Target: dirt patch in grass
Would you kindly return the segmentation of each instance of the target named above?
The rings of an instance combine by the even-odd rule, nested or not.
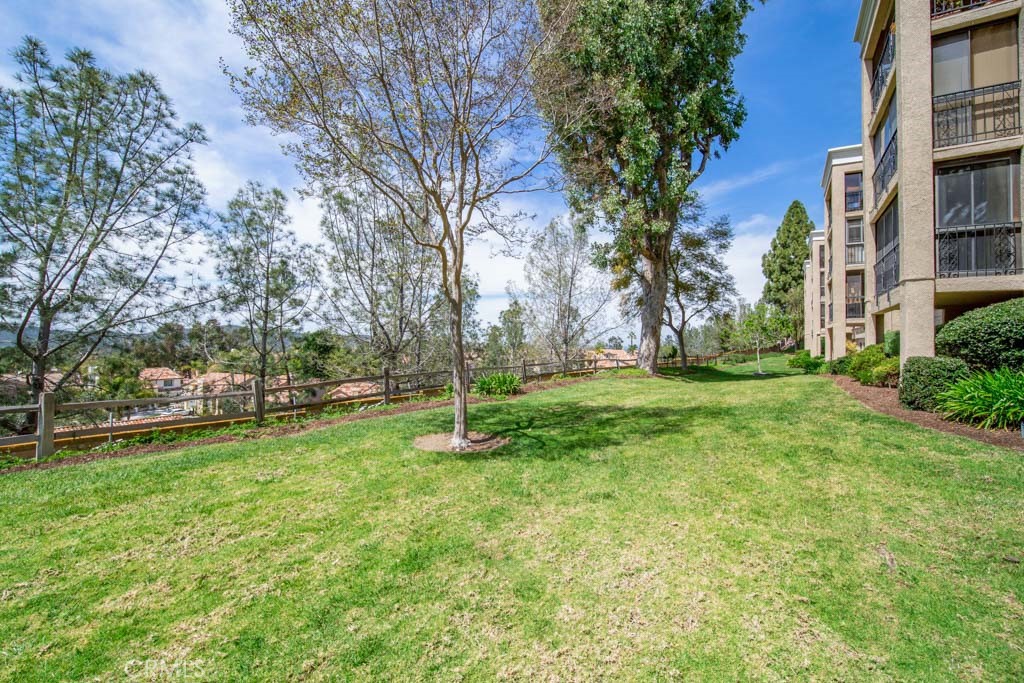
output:
[[[979,429],[969,425],[945,420],[940,415],[930,412],[910,410],[903,407],[899,402],[897,389],[893,388],[865,386],[850,377],[842,376],[832,376],[833,381],[843,390],[867,408],[889,415],[914,424],[935,430],[967,437],[985,443],[1024,452],[1024,438],[1016,431]]]
[[[451,433],[446,432],[420,436],[415,439],[413,445],[420,450],[435,452],[454,452],[451,443],[452,437]],[[457,452],[464,453],[469,453],[489,451],[509,443],[511,439],[485,434],[478,432],[469,432],[470,446]]]

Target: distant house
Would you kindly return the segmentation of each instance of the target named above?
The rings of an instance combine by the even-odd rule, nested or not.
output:
[[[636,356],[624,350],[618,349],[605,349],[599,353],[596,351],[590,351],[586,352],[586,359],[592,361],[596,360],[596,368],[605,368],[626,367],[635,362]]]
[[[159,395],[175,395],[181,393],[183,386],[183,379],[181,375],[172,369],[165,367],[152,367],[144,368],[139,374],[139,379]]]

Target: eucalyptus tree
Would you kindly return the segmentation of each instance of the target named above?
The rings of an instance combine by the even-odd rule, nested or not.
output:
[[[340,190],[324,199],[321,227],[324,245],[324,277],[321,283],[322,302],[320,313],[326,322],[370,352],[373,359],[393,371],[401,365],[416,365],[420,358],[414,347],[427,333],[427,327],[436,319],[438,310],[443,304],[438,291],[438,265],[431,252],[415,243],[402,227],[393,205],[367,187],[356,184],[354,188]]]
[[[198,124],[181,124],[154,76],[143,72],[116,74],[100,68],[92,54],[78,48],[68,52],[65,64],[54,64],[42,42],[28,37],[14,54],[19,69],[14,87],[0,89],[0,321],[31,365],[28,381],[34,401],[44,389],[44,376],[60,358],[63,372],[46,389],[60,391],[74,378],[84,363],[111,334],[138,328],[197,303],[185,295],[178,277],[186,271],[186,250],[196,233],[204,228],[204,190],[194,175],[191,154],[207,138]]]
[[[709,222],[704,222],[704,208],[696,203],[675,231],[669,254],[668,275],[668,294],[665,302],[663,323],[675,333],[683,368],[687,366],[687,334],[691,322],[698,319],[718,316],[732,308],[732,298],[736,296],[735,280],[729,271],[723,257],[733,242],[733,232],[727,218],[722,217]]]
[[[617,275],[616,284],[626,288],[637,282],[641,295],[637,299],[641,328],[638,365],[654,375],[656,371],[673,236],[684,206],[693,199],[690,187],[704,172],[710,160],[734,141],[745,118],[745,108],[733,82],[733,62],[744,46],[743,22],[756,0],[577,0],[565,29],[565,4],[554,0],[542,0],[542,20],[553,25],[555,46],[540,72],[539,100],[556,133],[557,149],[579,205],[598,205],[613,234],[606,262]]]
[[[354,181],[364,182],[390,204],[399,223],[414,243],[431,252],[438,265],[440,289],[448,305],[455,411],[452,445],[456,451],[468,447],[466,358],[463,340],[464,274],[467,241],[485,230],[509,231],[516,222],[502,212],[501,197],[526,190],[549,152],[530,86],[542,48],[534,5],[516,0],[462,0],[453,3],[412,0],[328,0],[301,4],[286,0],[229,0],[233,32],[245,42],[251,66],[239,71],[226,69],[253,121],[288,135],[287,151],[295,157],[312,185],[330,190]]]
[[[260,183],[249,182],[237,192],[220,217],[212,236],[211,251],[216,260],[216,272],[220,282],[219,295],[224,313],[237,316],[247,333],[249,345],[256,358],[256,373],[260,379],[266,380],[272,354],[281,355],[280,367],[288,374],[287,347],[289,334],[297,331],[308,314],[316,280],[316,269],[311,247],[299,243],[294,232],[290,230],[285,196],[278,188],[266,189]]]

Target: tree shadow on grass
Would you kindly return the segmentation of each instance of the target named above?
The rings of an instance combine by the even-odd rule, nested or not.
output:
[[[683,372],[680,368],[664,368],[660,374],[661,378],[678,381],[697,383],[710,383],[760,381],[790,377],[800,373],[798,372],[769,372],[759,375],[753,371],[747,372],[726,371],[716,367],[702,366],[698,367],[692,367]]]
[[[727,421],[737,419],[738,409],[713,404],[675,408],[602,406],[570,400],[542,407],[524,400],[476,406],[470,418],[473,430],[511,439],[509,444],[487,452],[444,455],[469,460],[527,457],[548,460],[570,459],[589,460],[593,452],[611,446],[639,444],[666,434],[691,435],[709,421]],[[450,421],[439,415],[436,423],[440,432],[450,430]]]

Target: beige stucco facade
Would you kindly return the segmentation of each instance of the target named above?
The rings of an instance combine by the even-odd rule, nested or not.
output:
[[[847,344],[863,347],[865,340],[865,265],[863,185],[863,165],[861,144],[828,149],[821,185],[824,192],[824,216],[826,336],[824,356],[829,360],[847,355]]]
[[[1021,239],[1021,150],[1024,145],[1021,124],[1021,0],[863,0],[854,39],[861,45],[862,144],[864,225],[865,343],[880,343],[888,329],[901,332],[901,358],[935,355],[935,327],[972,308],[1024,295],[1024,263]],[[838,288],[831,287],[833,311],[840,302]],[[831,330],[843,329],[836,318]]]
[[[813,231],[808,239],[810,257],[804,262],[804,348],[810,351],[813,356],[824,356],[827,341],[826,304],[826,276],[825,231]]]

